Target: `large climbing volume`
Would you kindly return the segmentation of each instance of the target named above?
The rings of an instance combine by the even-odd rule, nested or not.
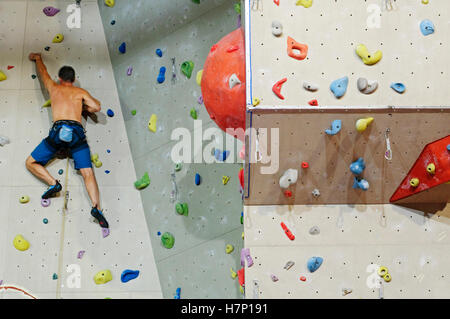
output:
[[[411,169],[400,185],[390,199],[390,202],[394,202],[421,192],[445,183],[450,181],[450,135],[426,145],[424,149]]]

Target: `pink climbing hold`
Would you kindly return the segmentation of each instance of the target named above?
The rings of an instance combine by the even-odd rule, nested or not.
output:
[[[45,14],[47,16],[51,16],[51,17],[56,15],[56,14],[60,12],[60,9],[58,9],[54,7],[50,6],[43,8],[44,15]]]

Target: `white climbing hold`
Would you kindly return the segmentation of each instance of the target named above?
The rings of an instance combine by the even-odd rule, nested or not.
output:
[[[308,91],[314,92],[318,90],[319,88],[320,87],[316,84],[309,82],[305,81],[303,84],[304,89]]]
[[[0,137],[0,146],[5,146],[5,145],[10,143],[10,141],[7,137],[1,136]]]
[[[312,195],[317,198],[318,197],[320,196],[320,191],[317,189],[315,189],[312,191]]]
[[[279,181],[280,187],[285,189],[289,187],[291,184],[295,184],[297,182],[298,176],[298,170],[294,169],[289,169],[285,171],[283,175],[280,179]]]
[[[232,89],[237,85],[241,84],[241,82],[237,76],[236,74],[232,74],[229,79],[229,85],[230,89]]]
[[[281,35],[283,31],[283,27],[281,23],[277,21],[273,21],[272,24],[272,34],[277,37]]]
[[[374,92],[378,87],[378,82],[376,81],[369,81],[365,78],[359,78],[357,82],[357,86],[359,91],[364,94],[370,94]]]
[[[320,233],[320,230],[318,226],[314,226],[310,228],[309,232],[311,235],[315,235]]]

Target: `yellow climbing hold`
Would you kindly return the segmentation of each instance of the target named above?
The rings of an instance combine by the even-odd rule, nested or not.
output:
[[[240,290],[241,294],[244,294],[244,290],[242,286],[240,286]]]
[[[51,42],[56,43],[61,43],[64,39],[64,35],[62,34],[57,34],[53,39],[53,41]]]
[[[255,97],[254,99],[253,97],[252,105],[255,107],[260,104],[260,99]]]
[[[98,154],[95,154],[91,155],[91,160],[93,164],[94,164],[96,168],[100,168],[102,166],[102,162],[99,160],[99,156]]]
[[[30,199],[29,196],[24,195],[23,197],[22,195],[19,199],[19,202],[23,204],[28,203]]]
[[[224,176],[223,175],[222,180],[223,185],[226,185],[230,179],[230,177],[228,176]]]
[[[418,187],[420,183],[420,180],[417,178],[412,178],[410,181],[410,185],[413,187]]]
[[[201,86],[201,82],[203,73],[203,70],[199,70],[201,71],[198,71],[196,77],[196,81],[199,86]]]
[[[105,284],[110,281],[112,280],[112,275],[110,270],[104,270],[99,272],[95,275],[94,280],[97,285],[101,284]]]
[[[46,101],[42,107],[44,108],[45,107],[50,107],[51,105],[51,100],[50,99]]]
[[[306,8],[308,8],[312,6],[313,0],[298,0],[296,3],[297,6],[301,6],[300,5]]]
[[[426,4],[425,5],[429,3],[429,0],[422,0],[422,4]]]
[[[234,251],[234,247],[232,245],[228,244],[227,243],[225,250],[227,254],[229,254],[233,252]]]
[[[231,274],[231,278],[234,279],[237,277],[237,273],[231,268],[230,267]]]
[[[427,169],[426,167],[428,173],[432,175],[434,175],[436,170],[435,164],[431,163],[427,165]]]
[[[25,251],[29,249],[30,245],[28,241],[21,235],[18,235],[14,238],[13,243],[14,247],[18,250],[21,251]]]
[[[359,119],[356,123],[356,127],[357,131],[361,133],[365,131],[370,124],[374,121],[374,118],[372,117],[367,117],[369,118]]]
[[[366,65],[373,65],[380,61],[382,57],[382,52],[379,50],[374,53],[375,54],[370,54],[366,46],[362,44],[359,44],[356,49],[357,54],[362,60]]]
[[[157,116],[154,114],[152,114],[149,121],[148,125],[148,129],[152,132],[156,132],[157,128],[156,123],[157,125]]]
[[[8,78],[7,77],[4,72],[0,70],[0,81],[4,81]]]
[[[244,237],[244,232],[242,232],[242,240],[244,240],[244,239],[245,235]]]
[[[115,3],[115,0],[105,0],[105,5],[109,6],[110,7],[114,7]]]

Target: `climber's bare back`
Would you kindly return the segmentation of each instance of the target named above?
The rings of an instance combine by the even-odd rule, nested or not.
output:
[[[86,98],[86,91],[82,89],[75,87],[71,87],[60,85],[55,83],[49,91],[51,100],[52,113],[54,122],[61,120],[69,120],[76,121],[81,123],[83,104],[83,102]]]

